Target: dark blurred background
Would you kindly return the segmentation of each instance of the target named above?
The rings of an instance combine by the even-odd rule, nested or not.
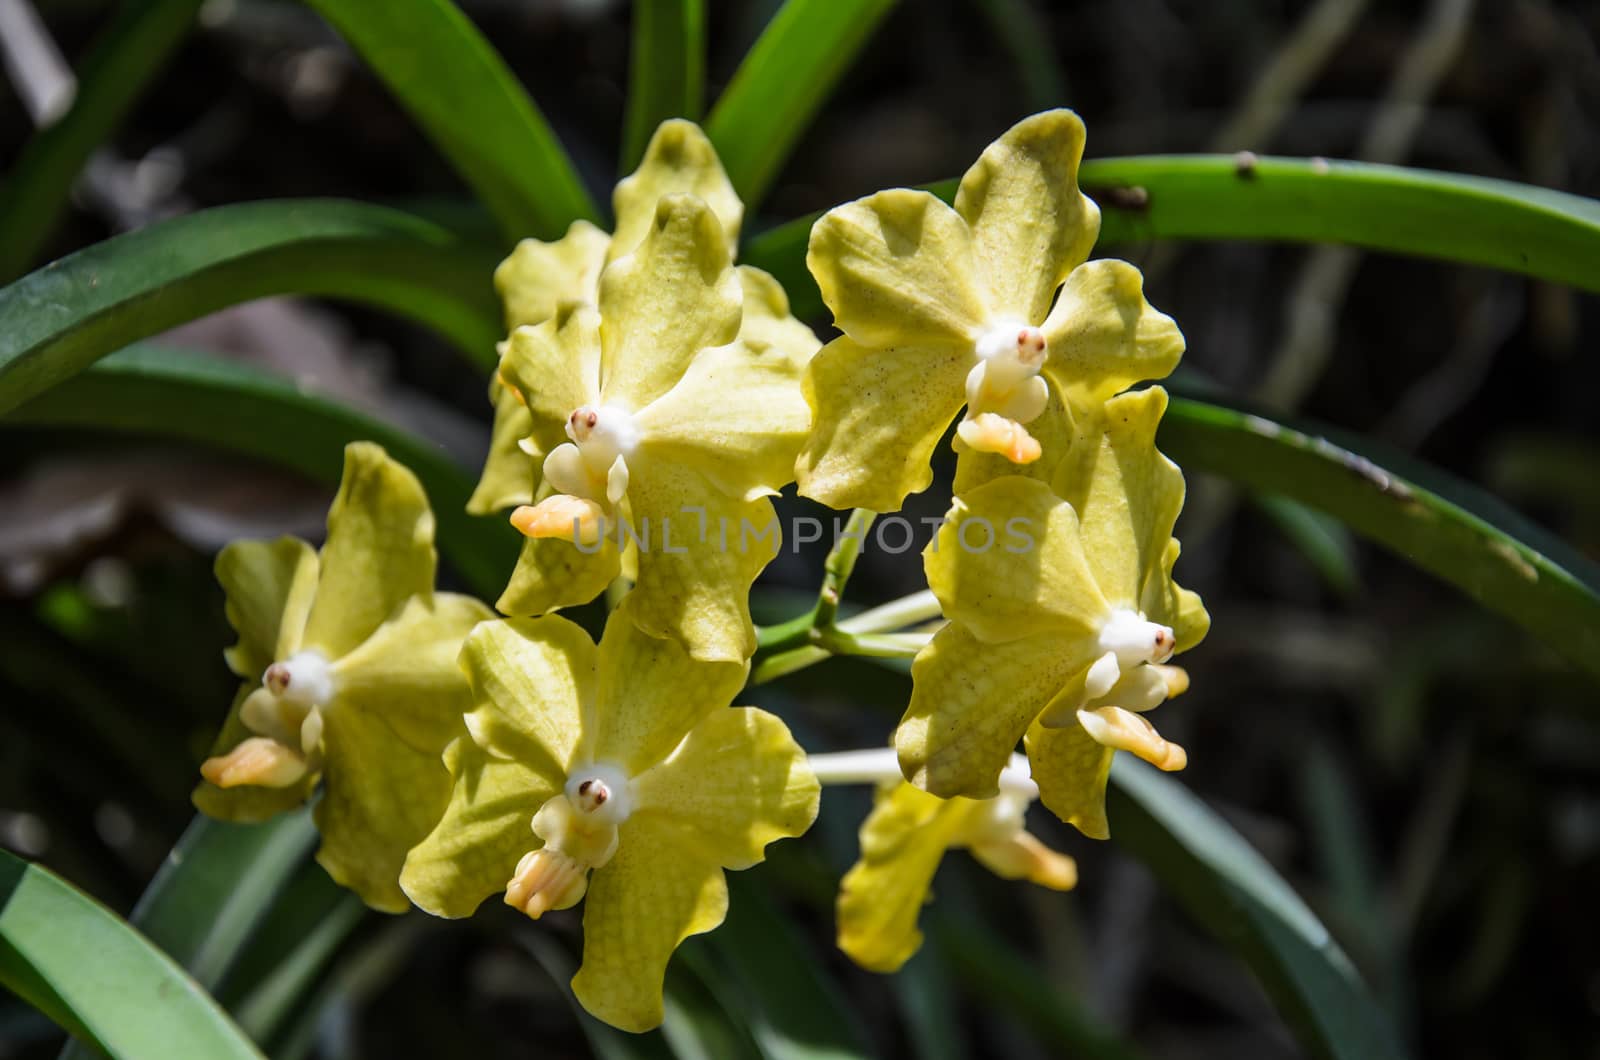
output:
[[[1300,509],[1192,475],[1179,578],[1203,593],[1215,620],[1210,640],[1186,659],[1194,689],[1155,717],[1191,754],[1184,780],[1256,844],[1320,913],[1422,1057],[1600,1057],[1600,697],[1590,678],[1458,593]],[[1543,0],[1082,0],[905,0],[886,21],[804,138],[747,232],[878,189],[959,175],[986,143],[1026,113],[1064,103],[1085,117],[1091,155],[1239,150],[1389,161],[1600,194],[1600,4]],[[230,639],[209,567],[214,549],[233,537],[318,532],[330,491],[208,453],[119,439],[7,430],[0,458],[0,844],[44,862],[125,913],[191,815],[186,791],[233,688],[220,654]],[[1145,268],[1151,301],[1176,317],[1190,341],[1186,370],[1270,406],[1373,436],[1489,489],[1590,556],[1600,555],[1597,300],[1516,276],[1353,251],[1254,245],[1103,246]],[[896,980],[865,975],[831,949],[831,881],[852,859],[866,792],[828,793],[821,827],[745,880],[795,924],[886,1056],[946,1050],[945,1055],[1076,1054],[1103,1033],[1150,1057],[1288,1057],[1299,1051],[1246,968],[1176,909],[1139,865],[1035,812],[1035,830],[1080,859],[1083,884],[1067,897],[998,882],[957,854],[940,875],[927,950]],[[259,198],[318,195],[385,201],[462,197],[465,189],[381,86],[318,18],[290,2],[207,0],[199,24],[83,178],[53,255],[176,212]],[[412,917],[363,922],[333,959],[301,1046],[323,1056],[587,1054],[561,992],[525,945],[575,949],[576,915],[531,930],[497,907],[466,926]],[[165,340],[263,363],[435,438],[471,462],[488,438],[484,380],[437,338],[371,310],[277,299],[217,315]],[[463,0],[463,6],[524,80],[598,195],[615,180],[629,42],[629,5],[598,0]],[[759,693],[815,749],[881,745],[904,704],[905,680],[839,659]],[[713,94],[778,5],[710,3]],[[95,0],[39,0],[40,28],[70,64],[114,10]],[[784,555],[763,580],[758,612],[782,616],[819,580],[820,553]],[[921,588],[920,563],[869,551],[849,594],[865,604]],[[59,1039],[48,1023],[0,997],[0,1057],[51,1055]],[[16,157],[33,126],[16,73],[0,82],[0,174]],[[1056,1006],[1043,1018],[996,984],[998,958]],[[914,1027],[915,997],[954,997],[937,1021]],[[907,508],[915,516],[944,512],[948,477]]]

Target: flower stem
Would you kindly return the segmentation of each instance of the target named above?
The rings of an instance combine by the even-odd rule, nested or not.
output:
[[[809,767],[822,785],[859,784],[875,784],[901,781],[902,773],[894,748],[871,748],[865,749],[809,755],[807,760]],[[1013,754],[998,780],[1000,791],[1031,799],[1037,797],[1038,789],[1030,777],[1030,767],[1023,755]]]
[[[813,626],[820,630],[832,629],[845,586],[852,574],[861,549],[876,513],[860,508],[853,510],[842,532],[836,540],[825,561],[824,576],[813,618]]]

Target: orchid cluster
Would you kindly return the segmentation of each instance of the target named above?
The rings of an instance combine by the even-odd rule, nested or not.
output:
[[[322,865],[375,909],[467,917],[494,894],[531,918],[583,903],[584,958],[572,989],[591,1014],[631,1032],[661,1023],[663,975],[678,944],[724,920],[727,872],[760,863],[770,842],[803,834],[816,816],[822,783],[877,783],[878,795],[838,901],[839,946],[867,969],[895,970],[918,948],[917,918],[944,852],[960,846],[998,875],[1069,890],[1077,866],[1024,829],[1034,800],[1093,838],[1108,835],[1103,796],[1113,753],[1124,749],[1168,771],[1185,766],[1185,751],[1157,734],[1144,714],[1188,685],[1171,658],[1202,639],[1210,621],[1198,598],[1172,581],[1183,476],[1154,446],[1166,392],[1132,387],[1168,375],[1184,349],[1175,324],[1145,301],[1139,271],[1122,261],[1086,260],[1098,236],[1099,210],[1076,186],[1085,130],[1076,115],[1059,109],[1023,120],[982,153],[949,205],[925,191],[888,190],[830,210],[813,227],[807,261],[841,334],[825,345],[793,315],[776,279],[733,260],[744,210],[705,135],[688,121],[662,124],[636,172],[616,186],[612,235],[579,221],[557,242],[523,241],[494,274],[509,325],[493,384],[493,445],[470,511],[507,512],[525,543],[496,608],[434,589],[433,517],[416,478],[370,443],[351,444],[321,554],[297,539],[232,544],[216,564],[238,640],[227,661],[244,682],[194,798],[212,816],[253,821],[314,798]],[[926,618],[937,631],[884,635],[871,646],[915,655],[911,700],[888,748],[807,756],[779,717],[735,702],[762,644],[747,605],[752,584],[780,545],[773,496],[786,487],[865,522],[930,485],[933,452],[954,422],[955,499],[923,559],[937,614],[889,604],[879,625],[833,621],[853,554],[832,556],[819,606],[762,647],[757,681]],[[599,641],[559,612],[604,595],[611,608]],[[993,547],[995,527],[1022,528],[1027,547]]]

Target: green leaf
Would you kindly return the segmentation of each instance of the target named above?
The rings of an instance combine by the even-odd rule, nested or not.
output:
[[[736,190],[751,210],[758,205],[809,122],[880,21],[894,5],[895,0],[787,0],[747,54],[712,111],[706,129]],[[802,240],[800,257],[802,275],[804,247]]]
[[[260,1053],[197,983],[172,960],[112,912],[45,869],[0,850],[0,982],[75,1035],[88,1038],[113,1056],[260,1057]]]
[[[1407,1055],[1344,953],[1304,902],[1242,837],[1178,782],[1128,755],[1118,755],[1112,771],[1108,805],[1113,840],[1143,862],[1192,917],[1247,962],[1305,1047],[1315,1055],[1340,1060],[1380,1060]]]
[[[1532,185],[1453,173],[1367,163],[1263,157],[1245,173],[1234,155],[1116,157],[1084,163],[1079,184],[1103,206],[1102,243],[1137,243],[1153,238],[1337,243],[1499,269],[1600,292],[1600,202]],[[1109,200],[1106,189],[1143,188],[1149,202],[1143,209],[1118,208]]]
[[[1224,404],[1174,398],[1157,440],[1187,470],[1212,472],[1253,490],[1281,495],[1329,514],[1413,564],[1457,586],[1486,607],[1509,618],[1593,674],[1600,675],[1600,568],[1516,514],[1489,494],[1376,444],[1309,423],[1289,425]]]
[[[577,218],[600,221],[599,213],[564,151],[537,108],[501,58],[467,18],[450,0],[306,0],[307,4],[322,15],[367,62],[497,218],[509,242],[527,236],[554,240]]]
[[[1370,249],[1491,267],[1600,292],[1600,201],[1518,183],[1407,167],[1263,157],[1243,176],[1234,156],[1131,156],[1086,161],[1080,169],[1080,184],[1103,208],[1099,253],[1108,245],[1143,243],[1152,240],[1248,240],[1346,244]],[[804,265],[806,246],[814,215],[779,226],[748,242],[740,260],[771,272],[784,284],[797,317],[812,318],[824,312],[819,294]],[[954,196],[957,183],[952,179],[927,188],[947,201]],[[1130,194],[1134,187],[1142,190],[1143,206]]]
[[[336,402],[306,394],[291,382],[246,367],[193,354],[137,347],[119,353],[12,413],[0,423],[124,431],[173,438],[260,458],[328,484],[339,482],[344,444],[352,440],[374,440],[419,476],[435,511],[440,549],[478,594],[493,597],[500,590],[515,558],[519,538],[504,520],[471,518],[463,510],[475,478],[433,445]]]
[[[661,122],[677,116],[698,122],[703,104],[705,68],[705,0],[635,0],[631,63],[620,170],[630,173],[641,159],[650,137]]]
[[[129,0],[101,35],[77,73],[77,90],[69,111],[34,135],[0,185],[0,231],[6,234],[0,245],[0,281],[8,281],[22,274],[34,262],[66,206],[74,181],[92,152],[108,137],[189,29],[202,0]]]
[[[290,293],[327,295],[376,304],[432,326],[482,365],[494,364],[494,345],[501,335],[500,312],[490,281],[495,254],[467,245],[442,227],[393,209],[337,200],[302,200],[226,206],[187,215],[88,247],[0,289],[0,414],[69,377],[110,351],[226,306],[270,295]]]
[[[728,1012],[742,1013],[763,1057],[769,1060],[826,1060],[870,1055],[864,1031],[838,989],[766,891],[744,871],[728,875],[730,897],[728,918],[719,929],[679,951]]]

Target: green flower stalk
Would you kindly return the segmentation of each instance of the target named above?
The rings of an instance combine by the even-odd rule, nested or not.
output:
[[[1185,346],[1172,320],[1148,306],[1137,268],[1114,260],[1085,262],[1099,231],[1099,210],[1077,187],[1085,127],[1071,111],[1053,110],[1024,119],[991,145],[963,178],[952,208],[925,191],[886,190],[829,211],[813,227],[806,261],[842,334],[814,357],[804,383],[816,426],[795,467],[801,493],[833,507],[893,511],[930,483],[932,449],[965,406],[955,441],[964,465],[987,454],[987,477],[1012,472],[1071,442],[1074,418],[1097,418],[1103,401],[1139,381],[1164,377],[1176,366]],[[1048,479],[1057,451],[1038,473]]]
[[[307,801],[320,780],[324,791],[313,813],[323,840],[317,858],[332,876],[376,909],[399,913],[409,906],[397,882],[407,851],[433,827],[448,800],[451,780],[440,758],[469,706],[469,690],[454,661],[470,628],[493,615],[482,603],[462,595],[435,593],[434,518],[416,477],[370,442],[347,446],[343,479],[328,516],[328,539],[319,553],[299,539],[235,542],[222,551],[215,566],[227,598],[227,615],[240,640],[227,653],[228,664],[243,682],[192,798],[200,811],[223,820],[261,820]]]
[[[572,984],[578,1000],[596,1017],[629,1031],[646,1031],[662,1022],[662,983],[669,958],[685,937],[714,929],[727,915],[725,873],[763,861],[767,843],[804,833],[817,814],[819,786],[782,721],[760,710],[728,706],[745,681],[745,663],[696,661],[673,639],[651,637],[632,621],[633,597],[612,613],[598,647],[577,625],[557,616],[485,623],[468,636],[461,658],[474,694],[466,729],[445,754],[456,785],[448,808],[435,829],[408,857],[401,883],[417,905],[439,916],[467,917],[490,895],[504,891],[506,902],[533,918],[583,902],[584,960]]]

